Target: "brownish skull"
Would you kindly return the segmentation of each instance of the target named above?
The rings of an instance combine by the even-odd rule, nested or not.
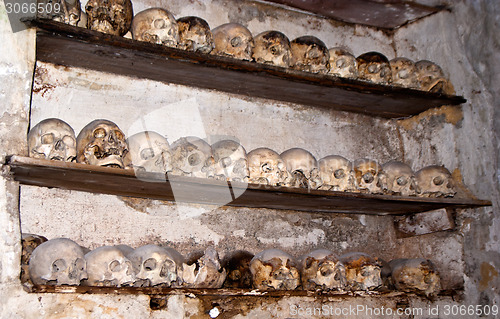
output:
[[[387,84],[391,83],[392,79],[392,74],[390,66],[389,61],[386,56],[378,52],[367,52],[357,57],[358,71],[358,75],[359,79],[366,80],[374,83],[381,84]]]
[[[289,39],[281,32],[272,30],[263,32],[254,37],[255,46],[253,52],[253,57],[256,62],[270,64],[283,67],[289,67],[291,62],[291,52]]]
[[[133,8],[130,0],[89,0],[85,8],[87,15],[87,28],[93,30],[114,35],[118,35],[122,36],[126,34],[130,28],[133,17]]]
[[[179,30],[179,39],[178,48],[189,51],[193,51],[208,54],[214,49],[214,43],[213,36],[208,23],[202,18],[194,16],[188,16],[177,19],[177,22]]]
[[[243,25],[236,23],[226,23],[213,29],[212,32],[214,38],[215,48],[211,53],[216,55],[227,56],[242,60],[252,61],[252,53],[254,46],[253,36],[249,30]]]
[[[323,41],[316,37],[312,36],[302,36],[291,41],[292,63],[293,67],[299,70],[316,73],[327,73],[329,68],[329,51]]]
[[[139,12],[133,19],[131,29],[133,39],[172,47],[176,47],[179,40],[179,34],[178,25],[173,15],[167,10],[160,8],[152,8]]]

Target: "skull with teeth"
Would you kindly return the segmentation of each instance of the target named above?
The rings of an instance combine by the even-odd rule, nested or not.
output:
[[[358,78],[364,80],[379,84],[390,84],[392,80],[392,72],[390,66],[389,61],[386,56],[378,52],[367,52],[357,57],[358,73]]]
[[[281,186],[286,184],[289,178],[289,174],[287,171],[286,166],[279,154],[268,148],[257,148],[248,153],[247,157],[249,169],[249,182],[253,183],[277,186]]]
[[[156,132],[150,131],[143,131],[135,134],[126,139],[129,147],[132,164],[135,170],[142,170],[150,172],[154,172],[163,173],[171,171],[171,162],[169,144],[166,138]]]
[[[134,271],[130,261],[119,248],[112,246],[102,246],[91,251],[85,255],[87,266],[88,279],[84,283],[90,286],[100,286],[117,287],[131,285],[135,282],[135,277]]]
[[[183,266],[182,278],[184,286],[196,288],[221,288],[226,278],[227,272],[221,265],[217,251],[213,247],[209,247],[203,252],[194,253]]]
[[[178,48],[190,51],[198,52],[207,54],[211,52],[214,48],[214,44],[213,37],[212,33],[208,24],[204,19],[198,17],[192,16],[178,18],[177,22],[179,30],[179,39]]]
[[[344,290],[346,285],[345,268],[336,255],[332,251],[325,249],[319,249],[312,251],[301,258],[301,280],[303,289],[308,290],[317,290],[317,289],[325,291],[334,290]]]
[[[40,122],[31,129],[28,135],[28,141],[29,155],[30,157],[71,162],[76,159],[76,140],[74,131],[69,124],[59,119],[53,118],[49,118]]]
[[[292,63],[293,68],[303,71],[317,73],[327,73],[329,68],[329,52],[323,41],[316,37],[312,36],[302,36],[291,41]]]
[[[416,68],[418,87],[420,90],[438,93],[449,94],[454,94],[455,91],[450,81],[448,80],[440,66],[430,61],[426,60],[422,60],[415,63]]]
[[[176,47],[179,41],[179,32],[178,25],[173,15],[167,10],[160,8],[149,8],[135,15],[131,25],[131,31],[133,39],[172,47]]]
[[[222,140],[211,145],[215,163],[215,177],[222,180],[243,182],[247,182],[249,174],[246,151],[242,145],[235,141],[231,140]]]
[[[282,250],[276,249],[268,249],[256,254],[252,259],[250,263],[250,270],[252,274],[253,284],[255,288],[263,290],[295,290],[300,284],[300,274],[296,262],[292,256]]]
[[[393,260],[389,263],[392,270],[391,277],[396,289],[400,291],[415,293],[422,293],[428,296],[436,295],[441,290],[440,277],[433,264],[430,260],[418,258],[414,259],[399,259]]]
[[[255,255],[247,251],[238,250],[238,251],[233,252],[225,257],[222,262],[223,268],[227,270],[227,275],[226,279],[224,283],[224,287],[231,288],[252,288],[252,279],[250,269],[249,270],[251,260]]]
[[[272,30],[263,32],[254,37],[255,46],[253,52],[253,57],[256,62],[270,64],[282,67],[289,67],[291,62],[291,52],[289,39],[281,32]]]
[[[39,12],[37,17],[45,18],[75,26],[77,26],[81,18],[82,13],[80,0],[38,0],[37,3],[40,4],[45,4],[44,8],[47,8],[44,12]],[[51,4],[54,10],[51,13],[49,10],[47,4]],[[56,11],[57,5],[59,5],[58,9],[60,10]]]
[[[299,187],[317,189],[323,184],[320,178],[317,159],[310,153],[306,150],[299,148],[293,148],[283,152],[280,156],[284,162],[287,169],[292,178],[288,182],[291,187]]]
[[[402,57],[398,57],[393,59],[389,61],[392,74],[392,84],[403,87],[408,88],[416,88],[418,87],[416,67],[414,62],[407,58]]]
[[[211,53],[217,55],[232,57],[238,59],[252,61],[252,53],[254,46],[254,41],[251,32],[243,25],[236,23],[227,23],[214,28],[212,31],[215,47]]]
[[[80,285],[80,281],[87,278],[86,264],[83,250],[78,244],[71,240],[66,238],[57,238],[46,241],[35,248],[30,258],[29,265],[29,272],[32,282],[37,285]]]
[[[116,124],[108,120],[101,119],[97,119],[86,125],[80,132],[77,138],[77,162],[93,165],[123,168],[130,168],[130,158],[129,149],[123,132]]]
[[[452,176],[448,169],[443,166],[436,165],[432,165],[423,168],[416,172],[416,180],[419,190],[419,196],[424,197],[454,197],[456,193],[455,186]]]
[[[406,196],[415,196],[417,192],[417,187],[414,173],[410,166],[402,162],[398,161],[389,161],[382,166],[382,168],[386,177],[387,192],[390,194]]]
[[[323,183],[324,184],[319,188],[323,190],[342,191],[353,191],[356,189],[354,179],[352,162],[339,155],[330,155],[319,160],[319,165],[320,177]]]
[[[346,78],[352,78],[354,79],[358,77],[357,61],[353,54],[346,49],[338,47],[329,49],[329,58],[330,56],[329,65],[329,69],[328,74]]]
[[[350,290],[355,291],[368,291],[377,289],[382,285],[381,272],[381,262],[376,258],[374,258],[364,253],[356,252],[340,255],[340,260],[345,266],[347,285]]]
[[[383,194],[384,190],[387,188],[386,183],[386,177],[380,165],[376,161],[368,159],[359,159],[354,161],[353,166],[354,174],[354,178],[356,189],[360,192],[364,193],[379,194]]]
[[[214,177],[214,160],[211,146],[204,140],[193,136],[189,136],[178,139],[171,145],[172,167],[173,165],[172,175],[188,176],[201,178]]]
[[[129,31],[133,17],[133,8],[130,0],[89,0],[86,5],[85,9],[87,14],[87,28],[93,30],[109,34],[123,36]]]

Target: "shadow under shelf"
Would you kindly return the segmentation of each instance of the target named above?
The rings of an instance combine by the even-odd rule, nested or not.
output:
[[[173,201],[180,203],[192,203],[222,206],[276,209],[299,211],[331,213],[353,213],[383,215],[402,215],[430,211],[443,208],[474,208],[484,206],[491,206],[491,201],[485,200],[457,198],[427,198],[340,192],[241,183],[162,174],[137,171],[130,169],[113,168],[17,156],[10,156],[6,161],[13,179],[21,184],[105,194]]]

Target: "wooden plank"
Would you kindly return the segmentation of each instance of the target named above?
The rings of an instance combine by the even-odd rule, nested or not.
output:
[[[117,74],[209,89],[249,96],[302,104],[317,107],[360,113],[389,118],[407,117],[441,105],[457,105],[467,101],[462,97],[446,95],[415,90],[374,84],[368,82],[310,73],[263,64],[204,54],[200,54],[105,34],[48,20],[34,20],[29,22],[41,30],[37,34],[37,60],[67,66],[79,67]]]
[[[355,213],[385,215],[389,214],[398,215],[429,211],[441,208],[465,208],[491,205],[490,201],[454,198],[425,198],[338,192],[281,187],[254,184],[232,183],[221,181],[178,176],[166,176],[162,174],[150,173],[137,174],[132,170],[94,166],[77,163],[69,163],[16,156],[11,156],[8,162],[13,179],[23,184],[107,194],[183,202],[224,206],[281,209],[296,211],[339,213]],[[233,199],[231,194],[243,194]]]

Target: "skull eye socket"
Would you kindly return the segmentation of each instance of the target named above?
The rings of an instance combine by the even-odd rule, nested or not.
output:
[[[76,145],[76,142],[74,138],[70,136],[67,135],[63,137],[62,141],[63,141],[65,145],[72,146]]]
[[[168,276],[172,271],[172,270],[175,265],[171,260],[166,260],[162,266],[160,273],[160,277],[168,277]]]
[[[60,272],[66,270],[67,266],[66,261],[62,259],[56,259],[52,264],[52,272],[55,273]]]
[[[327,265],[322,265],[320,269],[320,271],[321,275],[325,277],[331,275],[333,273],[333,269]]]
[[[364,182],[367,183],[372,183],[374,180],[374,174],[370,172],[365,173],[362,177]]]
[[[444,178],[441,176],[437,176],[433,178],[433,183],[438,186],[442,185],[444,182]]]
[[[106,136],[106,132],[105,129],[101,128],[96,128],[98,129],[94,130],[93,135],[96,138],[104,138]]]
[[[124,138],[124,136],[122,132],[118,130],[115,130],[114,132],[117,140],[123,140]]]
[[[368,66],[367,70],[371,73],[376,73],[380,70],[379,69],[378,65],[372,64]]]
[[[109,265],[109,267],[110,271],[115,272],[116,272],[120,271],[122,267],[121,268],[121,263],[117,260],[112,261]]]
[[[141,159],[146,160],[152,159],[155,156],[154,151],[152,148],[146,148],[142,150],[141,149],[140,155]]]
[[[337,58],[336,65],[338,68],[342,68],[346,67],[346,60],[343,58],[339,58],[338,60]]]
[[[153,22],[153,24],[154,28],[159,29],[165,28],[166,22],[165,24],[165,20],[161,19],[155,19]]]
[[[240,37],[235,37],[230,40],[230,43],[232,47],[237,47],[241,45],[242,41]]]
[[[321,53],[319,49],[315,46],[314,46],[307,52],[306,57],[312,59],[316,59],[320,57],[321,57]]]
[[[77,258],[75,262],[75,269],[77,269],[81,271],[84,271],[86,267],[86,263],[84,259],[78,258]]]
[[[221,160],[221,166],[225,168],[229,167],[232,163],[232,161],[230,157],[226,157]]]
[[[335,169],[334,175],[336,179],[340,179],[345,177],[345,173],[343,169],[337,169],[336,171]]]
[[[143,264],[143,266],[144,270],[148,271],[152,271],[156,269],[157,265],[157,263],[155,259],[154,258],[150,258],[146,260],[145,260]]]
[[[199,165],[202,161],[200,155],[195,153],[190,155],[187,160],[190,166],[195,166]]]
[[[41,136],[41,140],[42,144],[50,144],[54,143],[55,137],[52,133],[48,133]]]
[[[281,52],[280,48],[276,45],[275,46],[271,46],[270,49],[269,49],[272,54],[275,55],[275,56],[280,54]]]
[[[408,183],[408,179],[404,176],[399,176],[401,177],[398,177],[396,181],[399,186],[403,186],[407,184]]]

